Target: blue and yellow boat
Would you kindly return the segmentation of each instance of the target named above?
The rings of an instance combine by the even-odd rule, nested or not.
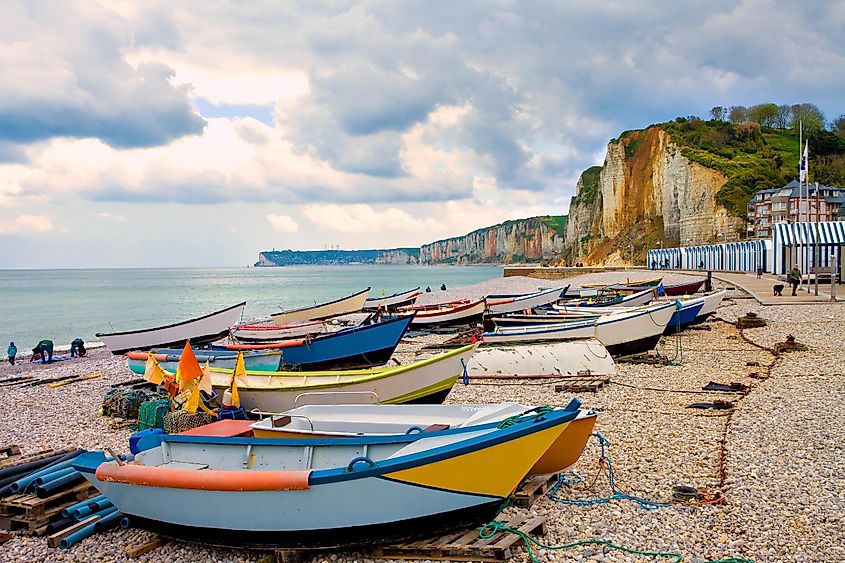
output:
[[[164,535],[221,545],[336,547],[405,539],[491,520],[505,500],[578,415],[579,411],[561,409],[510,418],[495,426],[475,427],[391,437],[361,437],[346,439],[273,439],[184,435],[164,435],[161,444],[138,454],[132,462],[117,462],[96,451],[83,456],[73,465],[133,523]]]

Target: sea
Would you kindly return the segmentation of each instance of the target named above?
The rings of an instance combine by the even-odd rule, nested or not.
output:
[[[20,354],[25,354],[42,339],[52,339],[57,349],[68,348],[71,340],[79,336],[87,343],[97,343],[95,333],[140,329],[177,322],[202,315],[245,301],[244,321],[267,318],[271,312],[332,300],[371,286],[371,296],[407,290],[417,286],[438,291],[442,283],[449,287],[470,285],[502,276],[502,267],[488,265],[456,266],[344,265],[340,266],[291,266],[268,268],[182,268],[134,269],[0,270],[0,357],[5,357],[7,342],[15,341]]]

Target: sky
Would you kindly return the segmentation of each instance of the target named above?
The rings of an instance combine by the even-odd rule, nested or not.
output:
[[[264,249],[381,248],[415,246],[507,220],[543,214],[566,214],[580,171],[603,162],[607,142],[624,131],[685,115],[706,116],[712,106],[813,102],[831,119],[845,112],[845,0],[791,1],[757,0],[462,1],[412,0],[376,2],[290,1],[44,1],[0,2],[0,268],[63,267],[240,266],[253,263]]]

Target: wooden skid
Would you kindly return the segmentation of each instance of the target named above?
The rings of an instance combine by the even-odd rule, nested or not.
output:
[[[488,539],[482,539],[479,535],[479,527],[425,540],[404,544],[381,546],[373,550],[373,557],[381,559],[497,562],[504,561],[512,557],[514,544],[522,540],[519,536],[505,532],[498,532]],[[526,518],[520,515],[500,520],[512,528],[517,529],[527,534],[545,535],[545,519],[541,517]]]
[[[585,378],[572,379],[555,385],[555,392],[571,392],[575,393],[584,392],[596,392],[609,382],[610,378],[583,377]]]
[[[513,502],[516,506],[525,507],[530,507],[541,497],[546,495],[555,485],[559,479],[559,473],[533,476],[525,479],[519,488],[513,496]]]
[[[88,482],[84,482],[46,498],[39,498],[33,494],[14,494],[0,501],[0,528],[11,530],[25,530],[33,533],[47,524],[55,517],[60,515],[63,508],[99,494]]]

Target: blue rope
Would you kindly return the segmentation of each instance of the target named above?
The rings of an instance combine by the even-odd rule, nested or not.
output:
[[[610,496],[584,500],[564,499],[555,496],[562,486],[572,487],[583,482],[583,477],[574,473],[562,473],[549,494],[550,499],[561,504],[580,506],[590,506],[604,504],[616,500],[629,500],[646,510],[651,510],[671,506],[667,503],[663,503],[627,494],[616,488],[614,472],[611,461],[606,451],[611,443],[600,434],[593,434],[599,441],[601,451],[599,462],[606,462],[610,488],[613,494]]]
[[[463,375],[462,377],[464,386],[469,385],[470,381],[469,380],[467,366],[467,365],[462,357],[460,360],[463,368]]]

